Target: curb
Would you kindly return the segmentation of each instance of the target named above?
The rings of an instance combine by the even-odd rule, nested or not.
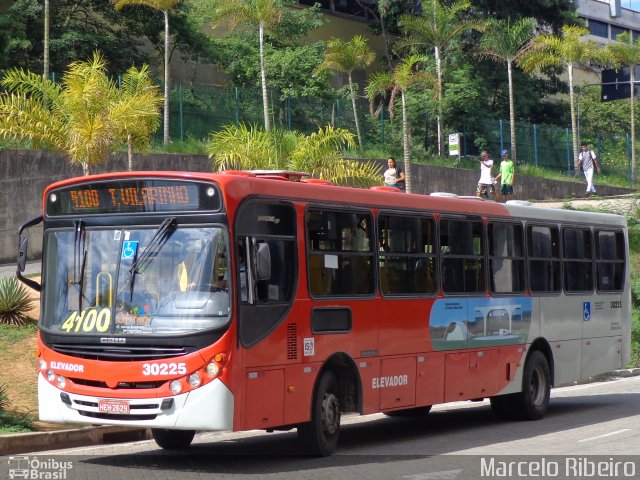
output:
[[[150,429],[146,429],[115,426],[100,426],[98,427],[86,427],[78,429],[74,429],[45,432],[38,432],[0,435],[0,455],[33,452],[103,444],[120,443],[141,440],[147,440],[152,438]]]

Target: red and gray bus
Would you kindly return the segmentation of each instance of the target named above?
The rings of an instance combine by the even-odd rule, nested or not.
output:
[[[536,420],[547,413],[551,386],[564,385],[624,366],[630,360],[630,301],[627,226],[622,216],[538,208],[521,201],[501,203],[452,196],[405,194],[387,187],[360,189],[338,186],[294,172],[228,172],[217,173],[127,172],[76,178],[52,184],[43,194],[43,214],[20,227],[19,277],[41,292],[38,383],[39,415],[44,421],[149,427],[161,448],[188,448],[196,431],[282,430],[295,428],[311,454],[329,455],[337,448],[342,413],[426,415],[434,404],[488,398],[496,415],[503,418]],[[22,275],[28,251],[25,230],[41,222],[44,230],[41,284]]]

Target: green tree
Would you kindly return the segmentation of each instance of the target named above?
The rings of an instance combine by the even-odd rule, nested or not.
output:
[[[216,5],[213,15],[212,22],[214,26],[227,21],[230,29],[235,29],[240,23],[258,27],[260,69],[263,103],[264,127],[266,131],[270,131],[271,127],[266,77],[265,44],[265,31],[277,25],[282,19],[284,4],[283,0],[223,0]]]
[[[104,161],[117,143],[127,141],[118,137],[119,127],[112,122],[113,110],[124,102],[124,98],[106,74],[106,63],[100,54],[95,53],[91,60],[74,62],[68,68],[60,85],[35,73],[18,69],[8,71],[1,82],[6,91],[0,94],[0,136],[31,142],[36,146],[48,147],[65,153],[71,162],[82,166],[84,175],[88,175],[92,166]],[[137,115],[146,123],[152,115],[145,110],[145,115],[120,109],[120,114],[129,117]]]
[[[164,16],[164,109],[163,134],[163,142],[166,146],[170,141],[169,128],[169,99],[170,77],[170,57],[171,45],[169,17],[169,13],[176,5],[181,0],[112,0],[114,4],[115,8],[119,10],[126,6],[137,5],[146,6],[161,11]]]
[[[514,23],[509,20],[490,19],[487,23],[486,28],[480,42],[479,54],[498,62],[506,62],[507,68],[509,99],[509,108],[511,143],[511,158],[517,162],[516,138],[515,129],[515,106],[513,80],[513,65],[523,55],[527,43],[533,36],[537,23],[535,19],[527,17],[521,19]]]
[[[396,67],[393,72],[380,72],[373,74],[365,88],[365,92],[371,103],[372,111],[376,100],[380,95],[383,99],[389,92],[389,112],[393,115],[396,95],[400,94],[401,101],[403,144],[403,155],[405,174],[406,192],[412,193],[412,179],[410,151],[410,135],[408,121],[406,94],[412,86],[420,85],[437,89],[437,79],[426,71],[417,69],[428,61],[424,55],[412,54],[403,59]]]
[[[505,20],[510,19],[516,20],[526,17],[531,17],[536,19],[539,24],[550,28],[551,32],[556,32],[565,24],[574,24],[578,22],[576,11],[576,3],[572,0],[556,0],[552,1],[546,0],[509,1],[497,2],[494,0],[471,0],[472,8],[474,12],[485,18],[493,18]]]
[[[578,169],[578,142],[575,100],[574,71],[575,66],[586,66],[589,62],[600,59],[602,55],[597,44],[592,41],[583,39],[589,32],[586,28],[572,25],[564,25],[560,34],[542,34],[533,39],[524,55],[520,57],[518,64],[527,72],[531,72],[537,69],[543,69],[549,67],[563,67],[567,71],[569,82],[569,91],[574,165],[577,175]]]
[[[470,0],[458,0],[446,6],[441,0],[428,0],[423,3],[423,11],[421,15],[402,15],[399,24],[408,37],[398,42],[398,48],[433,48],[434,54],[437,80],[436,97],[438,105],[437,125],[438,149],[439,155],[444,155],[443,98],[443,59],[446,53],[463,34],[471,29],[483,30],[483,22],[461,18],[462,14],[470,9]]]
[[[160,110],[163,100],[162,96],[150,79],[148,66],[144,65],[140,70],[132,66],[122,77],[120,88],[116,90],[109,109],[109,121],[113,127],[116,138],[126,142],[128,158],[128,171],[134,170],[133,159],[133,149],[145,150],[148,146],[151,134],[157,130],[160,124]]]
[[[17,0],[12,5],[5,9],[0,8],[0,69],[5,68],[13,62],[18,63],[24,62],[37,47],[38,37],[33,35],[37,32],[32,31],[32,27],[39,19],[41,14],[42,8],[35,0]]]
[[[338,184],[367,187],[379,183],[380,169],[377,165],[342,159],[341,152],[344,147],[355,147],[354,136],[349,130],[327,126],[307,136],[299,132],[276,129],[267,131],[261,127],[241,125],[228,125],[219,131],[212,133],[207,147],[215,170],[236,169],[248,170],[261,169],[279,169],[308,172],[312,177],[329,180]]]
[[[635,121],[635,79],[635,66],[640,63],[640,37],[633,41],[628,31],[617,36],[618,42],[613,42],[607,45],[605,53],[611,64],[616,68],[629,67],[630,75],[630,95],[629,99],[630,111],[631,151],[631,181],[635,182],[637,175],[637,161],[636,144]]]
[[[375,52],[369,47],[366,39],[360,35],[356,35],[349,42],[334,38],[329,41],[326,48],[323,61],[316,70],[316,74],[328,70],[347,74],[358,141],[360,148],[363,147],[362,135],[357,113],[356,102],[356,94],[353,83],[352,74],[354,70],[364,69],[373,63],[376,57]]]

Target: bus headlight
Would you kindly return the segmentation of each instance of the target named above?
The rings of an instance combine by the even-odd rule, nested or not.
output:
[[[189,376],[189,384],[194,388],[195,388],[199,387],[201,383],[201,379],[199,375],[196,373],[194,373]]]
[[[64,376],[60,376],[57,378],[57,382],[58,388],[63,389],[66,385],[66,379]]]
[[[212,362],[209,362],[206,367],[206,371],[209,376],[213,377],[217,376],[219,372],[219,368],[217,364]]]
[[[49,382],[53,382],[55,379],[55,374],[52,370],[48,370],[46,374],[47,378],[47,379]]]
[[[174,380],[170,382],[170,389],[172,393],[177,394],[181,392],[182,388],[182,384],[180,380]]]

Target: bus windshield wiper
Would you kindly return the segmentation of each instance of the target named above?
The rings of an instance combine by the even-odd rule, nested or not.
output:
[[[133,261],[130,270],[130,298],[132,298],[136,274],[142,272],[152,262],[173,232],[175,231],[177,224],[175,216],[164,220],[151,239],[144,251],[140,256],[136,256]]]
[[[74,232],[74,263],[73,274],[74,276],[72,284],[78,287],[78,309],[81,311],[84,294],[83,290],[84,286],[84,277],[87,257],[86,242],[86,236],[84,228],[84,223],[80,220],[76,220],[74,223],[75,234]]]

